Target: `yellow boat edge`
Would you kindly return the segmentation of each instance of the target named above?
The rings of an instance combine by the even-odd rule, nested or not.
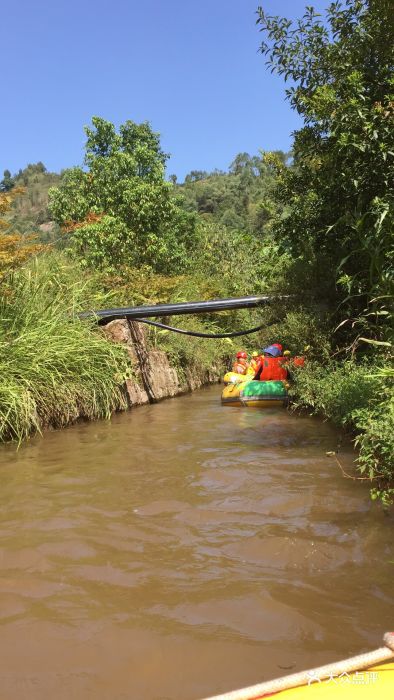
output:
[[[326,679],[306,685],[280,691],[269,696],[257,696],[249,700],[259,700],[265,697],[270,697],[287,700],[394,700],[394,662],[386,662],[369,668],[335,677]]]

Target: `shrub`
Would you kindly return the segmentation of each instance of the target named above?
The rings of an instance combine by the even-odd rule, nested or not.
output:
[[[268,345],[277,341],[282,343],[284,349],[289,349],[293,355],[298,354],[304,354],[306,346],[308,357],[320,361],[327,361],[330,354],[330,347],[328,338],[327,321],[325,314],[300,309],[290,310],[283,314],[283,302],[279,301],[268,309],[266,313],[267,319],[267,328],[260,333],[260,340],[263,346]]]

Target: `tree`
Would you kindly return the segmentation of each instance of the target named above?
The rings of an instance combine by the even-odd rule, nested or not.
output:
[[[23,236],[11,229],[9,222],[6,218],[0,218],[0,281],[2,281],[6,273],[18,267],[22,264],[29,258],[37,254],[46,247],[36,242],[37,237],[33,235]],[[0,193],[0,216],[8,216],[14,198],[24,192],[19,188],[14,188],[12,192]]]
[[[187,263],[190,252],[195,244],[195,216],[180,209],[177,199],[173,195],[173,185],[164,180],[165,163],[168,157],[161,149],[159,135],[153,132],[148,123],[137,124],[129,120],[117,132],[114,125],[97,116],[92,118],[93,127],[84,129],[87,135],[85,162],[86,170],[78,167],[64,171],[61,187],[50,190],[50,210],[57,221],[70,232],[77,249],[91,265],[105,266],[134,265],[149,264],[155,271],[170,273],[180,271]]]
[[[197,170],[193,170],[185,176],[185,182],[195,182],[206,179],[208,177],[208,173],[207,171]]]
[[[13,177],[12,179],[11,172],[7,169],[5,169],[3,175],[4,175],[3,179],[0,183],[0,191],[3,192],[8,192],[15,186],[15,182]]]
[[[239,175],[245,170],[251,170],[253,167],[253,161],[251,157],[248,153],[245,152],[237,154],[230,166],[230,173],[237,175]]]
[[[257,22],[265,37],[260,49],[267,58],[267,65],[292,83],[286,92],[291,105],[303,118],[304,126],[295,132],[293,168],[279,167],[276,197],[287,209],[288,215],[276,220],[275,233],[286,248],[313,270],[319,282],[315,295],[339,305],[341,320],[354,330],[355,339],[367,336],[370,342],[384,342],[390,328],[387,302],[393,288],[391,256],[393,249],[393,202],[394,132],[393,127],[394,105],[392,68],[393,62],[394,31],[392,5],[389,0],[348,0],[344,3],[333,1],[326,12],[326,22],[309,6],[302,19],[294,23],[288,19],[268,15],[259,7]]]

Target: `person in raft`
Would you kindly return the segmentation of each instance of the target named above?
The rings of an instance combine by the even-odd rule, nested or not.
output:
[[[257,351],[253,351],[252,354],[250,364],[250,369],[253,370],[254,374],[255,374],[259,366],[259,354]]]
[[[233,364],[232,371],[238,374],[246,374],[249,366],[247,360],[247,353],[244,351],[239,351],[236,355],[236,359]]]
[[[254,376],[254,380],[267,381],[285,381],[289,375],[284,365],[283,356],[283,348],[281,344],[275,343],[263,349],[259,358],[258,366]]]

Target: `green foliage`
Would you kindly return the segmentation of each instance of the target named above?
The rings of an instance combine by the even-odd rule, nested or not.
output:
[[[392,369],[388,352],[393,340],[392,294],[393,290],[393,198],[392,183],[394,178],[393,81],[392,73],[394,36],[392,5],[388,0],[349,0],[330,3],[324,19],[309,6],[301,20],[294,21],[267,14],[259,7],[257,23],[264,36],[261,51],[266,56],[268,67],[292,82],[286,96],[305,123],[295,134],[292,165],[287,168],[273,157],[268,157],[277,177],[273,198],[276,204],[272,228],[276,240],[290,257],[285,273],[285,288],[292,294],[292,304],[303,303],[317,320],[310,340],[312,361],[299,373],[292,391],[296,402],[356,431],[360,471],[378,483],[372,494],[388,503],[394,478],[393,441]],[[300,348],[299,330],[308,338],[308,327],[303,312],[288,313],[278,329],[278,337],[291,340]],[[344,357],[343,363],[330,361],[330,345]]]
[[[294,134],[294,167],[279,172],[276,194],[279,203],[287,207],[287,215],[276,220],[275,233],[286,249],[315,269],[320,282],[314,291],[333,306],[340,303],[337,320],[345,323],[340,327],[347,342],[357,344],[364,339],[390,342],[392,319],[387,299],[393,290],[393,197],[391,185],[394,173],[393,86],[392,71],[394,32],[392,8],[387,0],[355,0],[347,3],[333,2],[327,9],[325,22],[310,6],[302,19],[294,23],[284,18],[269,16],[259,7],[257,20],[264,37],[261,49],[266,56],[268,66],[294,83],[287,93],[291,104],[304,119],[304,126]]]
[[[360,472],[367,475],[371,478],[377,478],[380,485],[372,491],[372,497],[380,497],[386,506],[394,495],[394,489],[386,486],[393,482],[394,472],[394,402],[391,390],[391,396],[386,386],[383,391],[386,400],[377,402],[372,408],[358,410],[354,413],[353,418],[356,428],[360,431],[356,438],[355,443],[359,450],[358,462]]]
[[[13,177],[12,179],[11,172],[7,169],[6,169],[3,174],[4,175],[3,179],[0,183],[0,192],[9,192],[15,185],[15,181]]]
[[[130,244],[128,228],[124,222],[114,216],[108,215],[104,215],[100,217],[92,217],[91,215],[80,225],[76,225],[71,229],[73,233],[73,240],[81,260],[81,265],[97,268],[106,268],[109,260],[114,267],[120,260],[129,258],[128,247]]]
[[[92,117],[93,128],[85,128],[87,136],[85,163],[87,169],[73,168],[65,171],[60,188],[50,190],[50,208],[57,222],[71,231],[75,247],[89,265],[106,267],[150,265],[156,272],[176,273],[183,269],[195,244],[195,221],[194,216],[182,210],[173,194],[173,185],[164,180],[164,166],[167,156],[162,152],[158,135],[153,132],[147,123],[138,125],[129,120],[116,132],[114,125],[98,117]]]
[[[267,328],[260,333],[261,346],[267,346],[275,342],[280,342],[284,349],[289,349],[292,355],[307,355],[308,361],[315,360],[320,363],[329,361],[331,348],[330,347],[328,330],[329,326],[327,315],[300,308],[293,310],[283,310],[283,303],[280,302],[267,310]]]
[[[351,360],[340,363],[328,360],[324,366],[319,362],[308,362],[304,368],[296,373],[296,383],[291,389],[295,406],[307,406],[315,413],[324,415],[337,424],[356,431],[355,444],[359,449],[357,461],[359,472],[379,485],[372,489],[372,497],[378,497],[387,505],[394,491],[390,486],[394,480],[394,408],[392,374],[392,366],[384,367],[372,374],[370,366],[365,362],[361,364]]]
[[[185,177],[185,183],[178,188],[184,198],[184,207],[189,211],[197,212],[207,221],[227,228],[260,235],[266,234],[269,230],[269,223],[276,211],[271,196],[274,183],[274,173],[265,161],[264,154],[257,156],[251,156],[247,153],[242,153],[237,155],[231,165],[228,173],[216,170],[210,173],[203,171],[192,171]],[[288,158],[285,153],[277,151],[278,159],[284,164]]]
[[[92,292],[92,282],[81,282],[81,270],[64,259],[49,255],[38,260],[31,266],[14,273],[12,280],[12,294],[0,298],[0,440],[16,439],[20,441],[41,428],[51,425],[60,427],[80,417],[90,418],[108,417],[114,410],[127,407],[121,386],[129,370],[124,349],[107,341],[101,331],[94,325],[76,319],[76,311],[99,301]]]
[[[204,221],[199,224],[198,231],[198,245],[195,252],[190,272],[195,276],[201,275],[214,295],[231,296],[260,293],[268,290],[273,291],[281,289],[283,278],[282,272],[286,262],[286,256],[280,253],[279,248],[273,240],[268,237],[262,241],[259,237],[245,231],[230,229],[211,222]]]
[[[154,273],[149,265],[138,268],[123,268],[113,273],[104,272],[97,275],[99,277],[98,284],[103,289],[110,295],[112,306],[134,306],[146,304],[157,304],[169,302],[177,292],[176,291],[184,278],[183,276],[177,276],[173,275],[169,276]]]
[[[111,304],[117,306],[190,301],[268,292],[280,291],[284,282],[284,274],[289,263],[288,256],[279,254],[278,247],[270,238],[260,242],[257,237],[242,231],[228,230],[211,222],[201,221],[197,229],[198,243],[186,270],[183,275],[168,275],[155,273],[150,266],[131,267],[121,266],[112,272],[104,271],[100,274],[99,285],[111,295]],[[244,329],[262,323],[262,310],[235,312],[225,312],[213,317],[209,314],[201,320],[208,325],[212,323],[218,326],[223,331]],[[285,313],[283,303],[268,313],[263,310],[263,317],[281,319]],[[254,347],[258,341],[256,337],[242,339],[242,343]]]
[[[198,338],[170,332],[165,330],[153,330],[149,331],[152,344],[166,352],[172,365],[176,367],[181,380],[187,371],[190,375],[200,376],[205,373],[216,374],[218,379],[223,374],[223,364],[228,363],[237,346],[231,339],[223,339],[219,340]],[[200,332],[219,333],[221,329],[211,319],[205,321],[198,317],[191,317],[185,316],[177,319],[176,324],[179,328]]]
[[[382,384],[368,375],[368,368],[364,365],[358,365],[350,360],[341,364],[328,361],[325,366],[320,363],[310,362],[298,373],[295,393],[302,402],[310,407],[317,413],[323,414],[339,425],[350,425],[353,419],[355,411],[367,409],[372,398],[378,395]]]

